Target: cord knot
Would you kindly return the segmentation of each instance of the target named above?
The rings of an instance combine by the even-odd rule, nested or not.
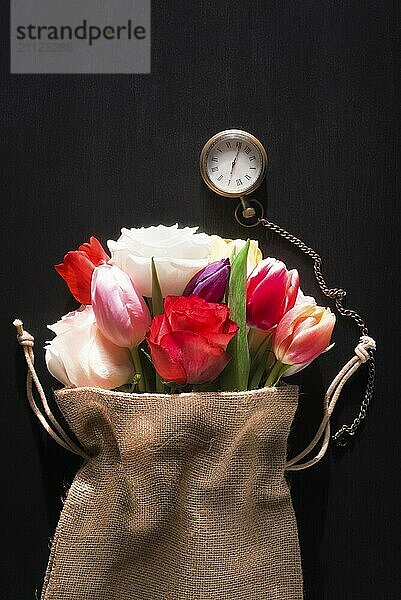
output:
[[[17,339],[20,345],[23,346],[31,347],[31,349],[34,345],[34,337],[29,333],[23,329],[23,324],[21,320],[19,319],[15,319],[13,323],[17,330]]]
[[[34,340],[33,336],[24,330],[22,334],[17,334],[17,339],[20,345],[23,346],[31,347],[31,349],[34,345]]]
[[[369,336],[361,336],[360,340],[358,344],[355,349],[355,353],[359,360],[363,363],[367,362],[370,358],[369,350],[376,350],[376,343],[374,339]]]

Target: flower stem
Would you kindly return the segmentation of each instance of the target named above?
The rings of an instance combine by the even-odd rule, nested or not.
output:
[[[164,385],[162,379],[158,373],[156,372],[155,376],[156,390],[157,393],[163,393],[165,392]]]
[[[265,387],[274,387],[278,382],[282,374],[288,367],[287,365],[283,365],[280,361],[276,361],[265,383]]]
[[[140,375],[140,378],[137,385],[138,385],[138,390],[141,392],[145,392],[146,388],[144,378],[142,367],[139,355],[138,349],[137,347],[133,347],[129,349],[132,357],[135,370],[135,373]]]
[[[261,339],[258,345],[256,338],[257,334],[255,329],[250,328],[248,335],[248,343],[250,347],[256,347],[256,350],[250,353],[251,363],[248,389],[255,389],[259,387],[260,381],[267,366],[267,360],[271,346],[272,334],[270,333]]]

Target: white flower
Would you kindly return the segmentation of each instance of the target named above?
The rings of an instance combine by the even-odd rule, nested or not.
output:
[[[233,239],[224,239],[216,235],[212,235],[210,262],[213,262],[222,258],[230,258],[233,251],[238,254],[247,241],[240,239],[231,240]],[[247,259],[247,274],[249,275],[260,261],[262,260],[262,254],[258,246],[258,242],[255,240],[250,240],[250,244]]]
[[[46,342],[46,364],[51,374],[65,385],[70,387],[93,386],[107,389],[111,389],[127,383],[133,375],[134,368],[128,350],[115,345],[103,336],[97,327],[92,307],[88,306],[82,309],[68,313],[58,322],[47,327],[57,335],[52,341]]]
[[[152,296],[151,258],[154,257],[157,272],[163,296],[172,295],[181,295],[192,276],[208,264],[211,245],[211,236],[204,233],[196,233],[199,227],[190,227],[178,228],[178,224],[171,226],[162,225],[129,229],[123,228],[117,241],[109,240],[108,245],[111,255],[110,263],[116,265],[128,274],[139,293],[147,297]]]

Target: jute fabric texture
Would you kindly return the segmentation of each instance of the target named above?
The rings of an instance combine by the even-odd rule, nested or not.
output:
[[[296,521],[284,473],[285,469],[287,439],[297,404],[298,389],[295,385],[246,392],[196,393],[173,395],[115,393],[94,388],[64,389],[56,392],[56,400],[67,422],[90,458],[82,464],[68,492],[53,542],[41,600],[299,600],[303,598],[301,565]]]

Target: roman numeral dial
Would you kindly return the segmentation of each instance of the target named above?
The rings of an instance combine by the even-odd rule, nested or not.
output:
[[[249,133],[239,130],[227,130],[215,135],[205,144],[200,157],[200,170],[205,183],[215,192],[224,196],[236,197],[250,193],[259,187],[265,175],[267,160],[266,152],[260,141]]]

